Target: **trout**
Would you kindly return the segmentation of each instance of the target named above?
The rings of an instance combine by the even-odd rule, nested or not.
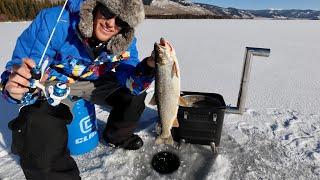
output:
[[[156,43],[154,45],[154,52],[153,57],[155,61],[155,90],[154,95],[149,104],[157,105],[158,111],[161,126],[161,133],[156,140],[156,144],[166,144],[173,145],[173,138],[171,134],[171,129],[173,126],[176,127],[178,126],[177,116],[180,99],[180,71],[178,61],[176,57],[175,51],[171,45],[162,38],[160,40],[160,44]]]

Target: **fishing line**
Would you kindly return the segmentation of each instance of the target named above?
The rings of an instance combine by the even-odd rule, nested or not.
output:
[[[55,106],[59,104],[62,98],[63,98],[69,94],[70,90],[67,86],[63,86],[59,84],[53,87],[48,87],[52,89],[53,89],[52,92],[49,92],[49,96],[46,91],[46,87],[39,82],[42,78],[48,65],[49,65],[49,61],[50,60],[46,59],[43,64],[44,57],[55,32],[57,26],[60,20],[68,2],[68,0],[66,0],[61,10],[54,27],[51,33],[41,57],[37,66],[31,69],[31,76],[30,83],[29,92],[24,95],[21,101],[22,104],[30,104],[35,100],[34,98],[34,94],[33,94],[36,90],[38,88],[42,90],[44,94],[48,99],[49,104]],[[64,92],[67,94],[62,94],[60,93]],[[56,91],[54,92],[53,92],[54,89]],[[63,88],[65,89],[60,89]]]
[[[46,52],[48,48],[54,34],[57,26],[61,18],[63,11],[64,11],[67,4],[68,0],[66,0],[60,13],[58,19],[57,17],[57,21],[52,31],[47,43],[42,55],[38,64],[38,67],[41,66],[43,60]]]

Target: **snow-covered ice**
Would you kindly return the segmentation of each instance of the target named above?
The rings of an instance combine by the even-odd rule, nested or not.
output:
[[[141,150],[131,152],[107,147],[102,140],[100,145],[93,151],[84,155],[75,157],[83,179],[259,179],[320,179],[320,173],[320,80],[319,62],[320,56],[319,46],[320,38],[318,32],[320,25],[317,21],[231,20],[147,20],[137,29],[138,45],[141,58],[149,55],[153,47],[153,43],[163,37],[169,40],[175,46],[182,73],[182,89],[190,91],[213,92],[223,94],[226,104],[235,106],[239,89],[245,46],[271,48],[271,56],[267,58],[254,57],[246,106],[248,111],[243,115],[226,114],[221,138],[220,153],[217,158],[213,158],[210,147],[186,144],[179,150],[171,147],[154,145],[155,136],[154,127],[157,114],[154,108],[148,107],[141,118],[138,133],[144,139],[145,145]],[[7,127],[7,122],[17,115],[18,107],[7,103],[0,99],[0,179],[24,179],[23,174],[18,164],[18,158],[10,153],[11,134]],[[10,57],[16,39],[29,22],[21,23],[0,23],[1,42],[0,47],[0,66],[3,70],[5,63]],[[171,175],[160,175],[153,171],[150,164],[153,154],[165,149],[178,153],[181,160],[181,167]],[[97,106],[96,110],[99,124],[102,130],[108,116],[108,110]]]

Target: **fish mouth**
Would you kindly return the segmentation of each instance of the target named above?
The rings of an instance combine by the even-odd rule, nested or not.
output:
[[[173,47],[163,38],[161,38],[160,41],[160,43],[155,42],[154,47],[154,52],[156,64],[163,65],[170,63],[171,62],[165,59],[171,59],[170,56],[170,55],[173,51]]]
[[[172,52],[173,48],[170,43],[168,43],[162,36],[160,39],[160,43],[156,43],[158,42],[154,43],[158,45],[156,46],[159,46],[163,48],[167,49],[167,46],[169,48],[169,52]]]
[[[170,53],[173,51],[173,48],[169,42],[168,42],[163,38],[161,38],[160,41],[159,45],[165,48],[166,50],[168,46],[168,48],[170,49],[168,49]]]
[[[155,63],[158,65],[163,65],[167,64],[164,57],[165,57],[165,47],[157,43],[155,43],[154,48],[154,55]]]
[[[166,42],[164,38],[162,36],[160,39],[160,45],[165,46]]]

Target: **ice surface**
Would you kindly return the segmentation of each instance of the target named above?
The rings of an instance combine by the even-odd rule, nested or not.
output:
[[[254,57],[245,114],[241,116],[229,114],[225,116],[219,155],[216,159],[212,157],[210,147],[185,144],[180,150],[165,146],[154,146],[155,137],[154,126],[157,119],[157,113],[153,107],[148,107],[141,118],[138,133],[144,139],[145,144],[142,149],[133,152],[110,148],[102,141],[95,150],[82,156],[75,157],[83,179],[214,179],[320,179],[320,106],[319,79],[320,75],[319,66],[320,53],[319,48],[320,37],[318,32],[320,25],[317,21],[282,21],[260,20],[147,20],[137,28],[138,46],[141,58],[150,55],[153,47],[153,43],[163,37],[170,41],[175,47],[181,70],[183,90],[221,93],[224,96],[226,103],[235,106],[239,89],[245,46],[271,48],[271,56],[267,58],[260,58]],[[18,158],[10,153],[10,132],[7,127],[7,122],[16,116],[18,110],[17,106],[8,104],[1,99],[0,104],[0,179],[23,179],[23,174],[18,164]],[[0,23],[1,40],[0,49],[0,67],[4,69],[5,61],[10,58],[16,39],[29,22],[23,23]],[[165,149],[176,152],[181,160],[181,165],[177,172],[170,175],[160,175],[153,171],[150,164],[153,154]],[[100,130],[104,127],[108,114],[108,109],[96,108]]]

